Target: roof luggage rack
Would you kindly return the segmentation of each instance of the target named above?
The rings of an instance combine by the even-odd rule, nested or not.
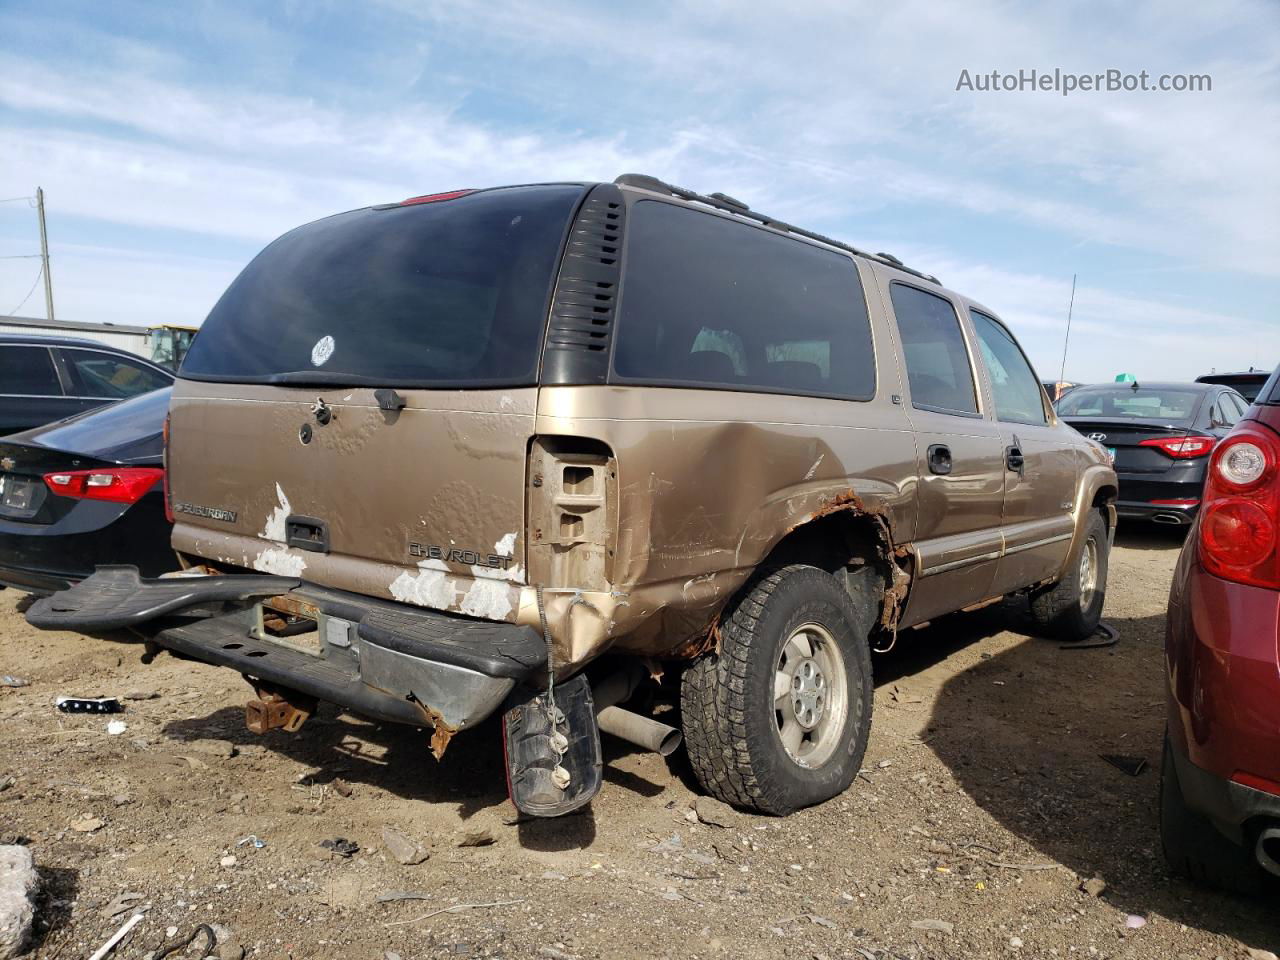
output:
[[[617,177],[614,183],[620,186],[630,186],[666,194],[705,205],[755,221],[767,227],[817,241],[868,259],[876,260],[925,280],[941,285],[936,277],[908,267],[898,257],[885,253],[869,253],[823,235],[803,229],[752,210],[745,204],[721,192],[704,195],[670,184],[648,175],[629,173]]]

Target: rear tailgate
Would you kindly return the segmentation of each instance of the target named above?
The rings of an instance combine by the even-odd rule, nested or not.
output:
[[[222,562],[356,592],[498,620],[513,618],[519,602],[515,585],[523,582],[525,459],[533,428],[536,388],[489,391],[403,391],[406,407],[397,413],[380,410],[370,388],[327,390],[180,382],[170,411],[170,494],[176,520],[174,545],[178,550]],[[319,396],[330,412],[329,423],[321,425],[312,410]]]

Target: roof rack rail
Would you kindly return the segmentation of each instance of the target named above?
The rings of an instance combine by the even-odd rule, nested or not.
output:
[[[803,229],[752,210],[745,204],[721,192],[704,195],[667,183],[649,175],[630,173],[617,177],[614,183],[620,186],[631,186],[699,203],[755,221],[767,227],[817,241],[846,251],[865,258],[879,261],[917,277],[941,285],[936,277],[908,267],[895,256],[885,253],[870,253],[821,234]]]

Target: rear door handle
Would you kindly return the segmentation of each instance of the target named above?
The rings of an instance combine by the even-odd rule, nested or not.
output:
[[[928,447],[927,456],[928,467],[932,473],[940,475],[947,475],[951,473],[953,468],[952,454],[948,446],[941,444],[934,444]]]

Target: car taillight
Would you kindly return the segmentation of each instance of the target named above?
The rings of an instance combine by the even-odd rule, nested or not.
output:
[[[1199,544],[1202,563],[1210,573],[1227,580],[1280,589],[1280,555],[1277,550],[1277,532],[1280,525],[1280,444],[1264,428],[1247,421],[1230,433],[1215,450],[1208,469],[1199,526]]]
[[[1217,441],[1215,437],[1203,436],[1186,436],[1182,437],[1159,437],[1147,439],[1140,442],[1139,446],[1156,448],[1166,455],[1176,459],[1188,459],[1197,458],[1209,454]]]
[[[164,471],[158,468],[143,468],[122,467],[48,473],[43,477],[45,483],[55,495],[80,499],[89,499],[123,503],[135,503],[162,479]]]
[[[162,433],[162,462],[164,474],[163,485],[163,500],[166,519],[168,523],[173,524],[175,520],[172,503],[169,474],[169,459],[168,455],[170,428],[170,415],[166,414],[163,424]]]

